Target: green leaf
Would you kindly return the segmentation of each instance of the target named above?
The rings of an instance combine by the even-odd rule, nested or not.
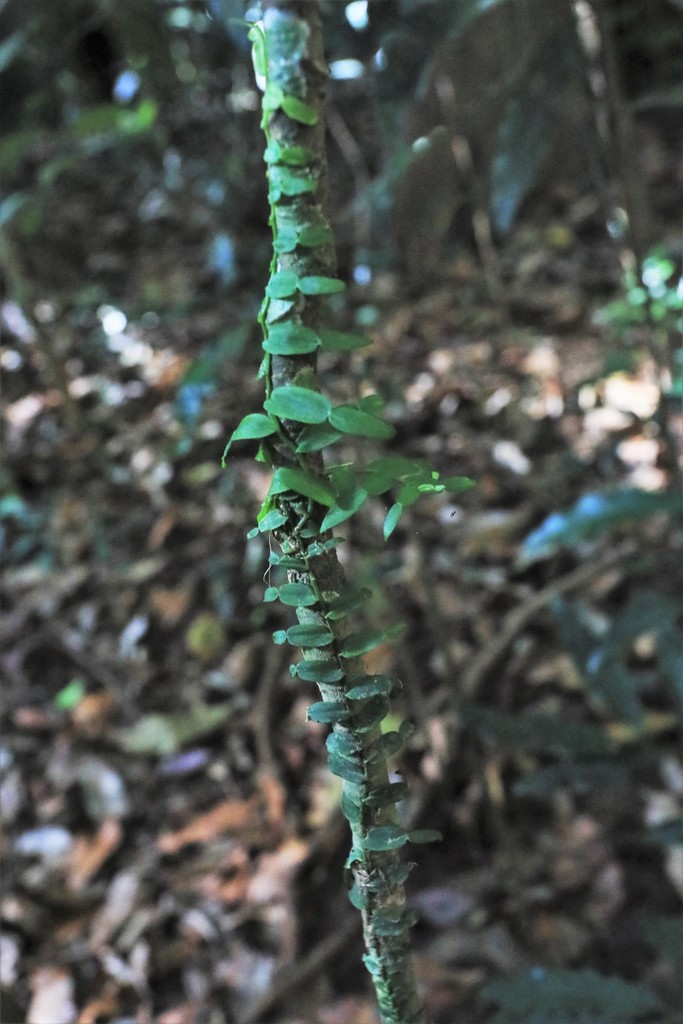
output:
[[[359,677],[349,681],[354,684],[345,693],[346,698],[350,700],[364,700],[379,695],[389,695],[395,687],[396,683],[391,677],[384,675],[370,675],[372,676],[360,677],[361,681],[357,681]]]
[[[328,506],[334,505],[335,495],[330,485],[323,479],[299,468],[282,467],[275,471],[269,494],[277,494],[290,490],[305,496],[321,504]]]
[[[299,146],[281,147],[278,157],[278,161],[284,164],[295,166],[303,166],[314,162],[316,158],[314,151],[307,147]]]
[[[280,586],[278,593],[279,598],[282,603],[289,606],[300,607],[308,607],[312,606],[316,603],[317,599],[313,590],[309,585],[302,583],[287,583]]]
[[[397,525],[404,509],[404,505],[397,501],[388,511],[384,521],[383,530],[383,534],[385,542],[390,537]]]
[[[318,333],[322,349],[333,352],[355,350],[372,345],[372,340],[364,336],[352,333],[329,330],[320,330]]]
[[[332,408],[329,417],[329,422],[337,429],[345,433],[371,438],[376,438],[385,440],[389,439],[395,435],[395,429],[389,424],[369,413],[363,411],[351,405],[342,405]]]
[[[336,442],[342,435],[328,423],[322,423],[306,426],[299,434],[297,440],[296,453],[307,453],[321,450]]]
[[[384,761],[398,753],[403,745],[403,740],[398,731],[390,731],[383,734],[373,743],[368,752],[367,756],[369,763],[375,763]]]
[[[224,460],[230,447],[234,441],[252,439],[257,439],[265,437],[277,432],[278,426],[276,422],[268,416],[258,413],[253,413],[245,416],[241,421],[231,436],[223,453]]]
[[[326,738],[326,747],[329,752],[352,761],[356,761],[359,754],[358,743],[350,733],[346,732],[333,732]]]
[[[341,802],[341,808],[344,815],[348,822],[353,826],[359,824],[362,816],[362,809],[360,804],[354,800],[348,788],[346,787],[342,793]]]
[[[285,253],[289,253],[293,252],[297,245],[297,237],[295,231],[288,229],[281,229],[273,240],[273,248],[278,254]]]
[[[280,195],[295,196],[314,192],[317,187],[317,179],[304,171],[297,171],[284,166],[271,166],[268,175],[272,201],[276,202]]]
[[[327,701],[313,703],[307,710],[307,716],[308,720],[323,724],[337,724],[345,722],[348,718],[348,712],[343,704],[339,702]]]
[[[426,844],[443,840],[443,836],[439,831],[432,829],[411,830],[409,834],[409,839],[411,843],[418,845]]]
[[[334,636],[327,627],[314,624],[301,624],[290,627],[286,632],[286,637],[288,642],[292,645],[304,648],[318,648],[327,646],[333,642]]]
[[[404,845],[409,841],[409,834],[405,829],[397,825],[386,825],[369,828],[365,843],[367,849],[373,851],[385,851],[398,849]]]
[[[298,281],[298,287],[302,294],[310,296],[338,293],[345,290],[346,286],[344,282],[336,278],[316,275],[302,277]]]
[[[408,795],[409,789],[408,785],[403,781],[391,783],[378,787],[370,792],[364,800],[364,802],[372,806],[379,807],[389,806],[399,802],[404,799]]]
[[[290,322],[285,324],[277,324],[269,327],[267,336],[263,343],[263,348],[269,353],[279,355],[292,355],[308,353],[319,347],[319,339],[313,330],[297,323]]]
[[[274,601],[278,599],[278,587],[268,587],[264,593],[263,599],[264,603],[269,603]]]
[[[264,517],[259,520],[258,527],[258,532],[267,532],[276,529],[282,525],[287,521],[287,516],[277,508],[267,513]]]
[[[309,225],[304,227],[298,234],[298,243],[304,247],[314,247],[333,243],[334,238],[331,230],[327,225]]]
[[[370,732],[379,725],[386,715],[389,709],[389,704],[386,698],[382,696],[378,696],[370,699],[358,711],[354,713],[354,730],[358,733],[363,733]]]
[[[457,493],[470,489],[476,485],[476,481],[466,476],[454,476],[445,478],[442,482],[446,491],[449,493]]]
[[[318,115],[314,108],[297,97],[289,94],[284,95],[279,105],[285,114],[292,119],[300,123],[311,126],[316,124],[318,120]]]
[[[283,645],[287,640],[287,632],[284,630],[278,630],[273,633],[273,640],[276,645]]]
[[[328,765],[332,773],[351,783],[358,785],[362,785],[365,780],[364,772],[356,764],[331,753],[328,757]]]
[[[86,691],[86,687],[83,678],[79,677],[75,677],[63,688],[58,692],[54,699],[55,706],[60,710],[69,710],[75,707],[82,699]]]
[[[262,99],[262,106],[265,111],[274,111],[278,109],[282,106],[284,98],[283,90],[279,86],[272,82],[268,82]]]
[[[331,410],[331,405],[327,397],[311,389],[294,385],[287,385],[274,388],[269,399],[263,403],[268,412],[282,420],[292,420],[306,424],[321,423],[326,421]]]
[[[266,293],[270,298],[279,299],[289,298],[295,294],[300,281],[297,275],[292,271],[279,271],[272,274],[266,287]]]
[[[373,629],[366,629],[357,632],[346,638],[341,642],[339,652],[342,657],[348,658],[361,656],[376,648],[378,645],[384,641],[386,635],[384,631]]]
[[[344,677],[343,671],[334,660],[311,659],[299,661],[294,667],[298,678],[304,681],[329,684],[341,681]]]
[[[343,504],[339,501],[325,516],[321,524],[321,533],[331,529],[345,521],[353,515],[364,503],[368,496],[367,492],[362,488],[356,487],[350,496],[346,496]]]

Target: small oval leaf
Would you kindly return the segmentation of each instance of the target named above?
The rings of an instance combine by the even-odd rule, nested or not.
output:
[[[275,324],[268,329],[268,334],[263,343],[263,348],[271,354],[288,355],[304,354],[315,350],[320,343],[316,333],[309,328],[297,323]]]
[[[294,95],[284,95],[279,105],[285,114],[293,120],[303,124],[311,126],[316,124],[318,120],[318,115],[314,108]]]
[[[404,507],[400,502],[396,502],[388,511],[384,521],[383,532],[384,539],[386,540],[390,537],[399,521],[399,520],[404,509]]]
[[[320,330],[318,333],[322,348],[327,351],[348,351],[370,346],[372,342],[369,338],[357,334],[332,330]]]
[[[346,698],[350,700],[363,700],[380,695],[389,695],[395,687],[395,682],[391,677],[384,675],[372,675],[374,676],[360,677],[362,681],[351,680],[354,684],[345,694]]]
[[[311,389],[294,385],[287,385],[274,388],[269,399],[263,403],[268,412],[280,419],[291,420],[308,424],[325,422],[332,407],[327,397]]]
[[[365,629],[353,634],[342,641],[339,652],[342,657],[349,658],[362,656],[375,648],[385,639],[385,635],[384,631],[371,629]]]
[[[323,724],[330,724],[343,723],[348,717],[348,712],[342,703],[329,701],[322,701],[312,704],[307,710],[307,716],[308,720]]]
[[[272,274],[266,288],[266,292],[269,297],[276,299],[281,299],[288,298],[294,295],[300,282],[298,276],[292,271],[280,271]]]
[[[314,605],[317,600],[316,596],[312,588],[306,584],[302,583],[288,583],[281,585],[276,594],[282,603],[289,606],[298,607],[309,607]]]
[[[391,425],[371,414],[350,405],[342,405],[332,409],[329,416],[329,423],[342,432],[359,436],[387,440],[394,436],[395,430]]]
[[[291,645],[307,648],[319,648],[331,644],[334,638],[331,632],[326,627],[315,624],[300,624],[290,627],[286,632],[286,639]]]
[[[336,442],[342,435],[328,423],[310,425],[301,430],[298,436],[296,450],[297,453],[307,453],[321,450]],[[322,527],[323,532],[327,527]]]
[[[330,485],[323,479],[298,468],[283,467],[275,471],[269,494],[277,494],[289,490],[293,491],[321,504],[328,506],[334,505],[335,495]]]
[[[338,293],[345,290],[346,286],[344,282],[336,278],[318,275],[301,277],[298,281],[298,287],[302,294],[310,296]]]
[[[297,677],[304,681],[329,684],[341,681],[344,677],[343,670],[338,666],[336,662],[329,660],[318,660],[311,659],[301,661],[294,666]]]

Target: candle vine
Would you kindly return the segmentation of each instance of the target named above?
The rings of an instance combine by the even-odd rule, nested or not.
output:
[[[267,587],[263,598],[295,608],[298,623],[274,633],[274,642],[299,648],[300,660],[289,669],[294,678],[317,685],[321,699],[308,707],[309,720],[332,726],[326,742],[330,770],[343,780],[342,809],[352,832],[352,847],[345,867],[351,903],[361,911],[366,949],[364,961],[372,977],[384,1024],[423,1024],[425,1019],[414,978],[409,941],[410,919],[404,885],[412,865],[401,862],[397,851],[407,843],[422,844],[440,837],[433,829],[406,830],[395,805],[407,795],[406,783],[390,780],[386,761],[400,750],[412,730],[408,722],[388,732],[381,728],[400,685],[391,675],[367,673],[361,658],[399,630],[352,627],[351,618],[365,606],[370,592],[349,587],[334,550],[341,541],[331,533],[374,496],[395,495],[384,522],[384,538],[390,537],[404,509],[426,493],[457,492],[473,484],[466,477],[442,477],[424,461],[385,455],[361,465],[324,461],[323,453],[346,435],[384,442],[394,436],[394,428],[379,416],[383,402],[375,393],[354,403],[335,405],[320,391],[316,370],[317,351],[346,352],[371,344],[368,338],[321,325],[322,300],[346,287],[336,276],[334,240],[325,212],[326,168],[323,123],[325,68],[317,1],[264,0],[263,21],[249,29],[256,78],[264,83],[262,112],[273,250],[268,283],[259,316],[264,356],[259,373],[265,384],[263,411],[250,413],[237,425],[225,449],[224,461],[234,441],[259,439],[259,460],[273,466],[272,483],[249,537],[269,533],[280,549],[270,551],[269,563],[284,581]]]

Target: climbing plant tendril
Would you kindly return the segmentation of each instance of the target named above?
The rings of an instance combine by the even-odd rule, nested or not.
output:
[[[317,349],[343,353],[370,344],[369,339],[323,325],[324,298],[346,287],[336,276],[334,240],[326,215],[326,163],[324,145],[324,94],[327,74],[317,0],[265,0],[262,21],[249,30],[256,76],[265,85],[262,104],[273,255],[260,318],[264,355],[260,370],[265,386],[264,410],[248,414],[232,433],[223,458],[236,440],[260,439],[259,460],[273,466],[272,484],[250,536],[269,533],[279,548],[270,552],[270,563],[283,582],[266,588],[264,599],[295,608],[298,623],[274,634],[274,642],[299,648],[302,657],[289,671],[303,683],[317,683],[320,699],[308,708],[308,719],[332,726],[327,742],[329,769],[343,780],[342,809],[353,835],[346,868],[350,900],[362,913],[367,968],[372,978],[384,1024],[426,1024],[412,965],[409,937],[410,920],[404,885],[412,865],[402,862],[398,850],[408,843],[422,844],[440,838],[434,830],[407,831],[401,824],[395,804],[406,796],[405,782],[390,782],[385,762],[401,748],[411,731],[407,722],[394,731],[381,730],[399,683],[387,675],[367,675],[361,658],[398,631],[352,626],[352,617],[367,603],[368,593],[349,587],[336,555],[338,540],[331,531],[359,510],[368,497],[393,493],[395,499],[385,519],[385,538],[395,529],[403,510],[425,493],[462,490],[473,483],[463,476],[443,479],[425,463],[397,457],[376,457],[361,467],[324,461],[323,452],[346,434],[382,441],[391,438],[394,429],[378,415],[383,404],[377,394],[337,407],[320,391],[316,370]]]

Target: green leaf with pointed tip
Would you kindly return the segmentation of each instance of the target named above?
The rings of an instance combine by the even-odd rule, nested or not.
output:
[[[271,354],[288,355],[304,354],[315,350],[320,344],[316,333],[310,329],[300,324],[289,322],[290,323],[272,325],[268,330],[268,334],[263,343],[263,348]]]
[[[333,235],[331,229],[324,225],[307,225],[298,233],[298,243],[304,247],[312,247],[330,244],[333,242]]]
[[[307,453],[321,450],[336,442],[343,435],[328,423],[322,423],[306,426],[299,434],[297,440],[296,453]]]
[[[268,587],[264,593],[263,599],[264,603],[269,603],[274,601],[278,599],[278,587]]]
[[[383,530],[383,534],[385,542],[389,538],[395,529],[401,517],[404,507],[400,502],[396,502],[388,511],[384,521]]]
[[[338,351],[347,351],[359,349],[371,345],[372,341],[366,337],[357,334],[332,330],[321,330],[317,333],[320,339],[322,349],[333,352]]]
[[[345,722],[348,718],[348,712],[343,704],[339,702],[327,701],[313,703],[307,710],[307,716],[308,720],[323,724],[335,724]]]
[[[363,771],[354,763],[331,753],[328,757],[328,765],[332,773],[349,782],[360,785],[366,780]]]
[[[326,421],[332,406],[327,397],[311,389],[294,385],[287,385],[274,388],[269,399],[264,402],[264,406],[272,415],[284,420],[292,420],[303,423],[321,423]]]
[[[292,271],[279,271],[272,274],[266,287],[266,292],[269,297],[276,299],[283,299],[288,298],[294,295],[300,282],[298,276]]]
[[[290,627],[286,632],[286,639],[292,645],[304,648],[318,648],[327,646],[332,643],[334,638],[332,633],[326,627],[315,624],[301,624]]]
[[[384,675],[373,675],[365,677],[357,677],[350,681],[355,685],[352,685],[345,695],[348,700],[364,700],[379,695],[389,695],[395,687],[396,683],[391,677]]]
[[[384,631],[372,629],[365,629],[353,634],[342,641],[339,652],[342,657],[348,658],[361,656],[376,648],[384,640],[386,635]]]
[[[338,293],[345,290],[346,286],[344,282],[338,279],[327,276],[317,275],[301,277],[298,282],[298,287],[302,294],[310,296],[331,294]]]
[[[317,660],[312,659],[300,661],[295,667],[297,677],[304,681],[317,682],[325,684],[329,684],[341,681],[344,677],[343,670],[339,667],[335,661],[327,660]]]
[[[398,849],[404,845],[409,841],[409,834],[405,829],[397,825],[387,825],[383,826],[377,826],[369,829],[366,838],[365,845],[368,850],[377,851],[385,851]]]
[[[432,829],[421,829],[409,831],[409,841],[414,844],[426,844],[443,840],[443,836],[439,831]]]
[[[293,120],[303,124],[311,126],[316,124],[318,120],[318,115],[314,108],[294,95],[284,95],[279,105],[285,114]]]
[[[224,461],[232,443],[239,440],[258,439],[265,437],[277,432],[278,427],[274,420],[267,416],[260,413],[253,413],[245,416],[238,425],[228,441],[223,453],[222,460]]]
[[[476,481],[466,476],[454,476],[445,478],[442,482],[447,492],[452,493],[458,493],[462,491],[471,489],[472,487],[476,486]]]
[[[287,517],[284,513],[277,509],[269,511],[259,522],[258,527],[258,532],[267,532],[276,529],[282,525],[287,521]]]
[[[321,504],[328,506],[333,506],[336,500],[332,488],[325,480],[299,468],[282,467],[276,470],[273,479],[269,493],[274,495],[291,490]]]
[[[329,421],[334,427],[342,432],[359,436],[387,440],[394,436],[396,430],[389,424],[369,413],[350,405],[341,405],[332,409],[329,416]]]
[[[321,523],[321,533],[338,526],[352,516],[364,503],[368,496],[367,492],[362,488],[358,487],[354,489],[351,495],[346,497],[343,506],[340,502],[327,513]]]
[[[382,410],[386,403],[384,398],[380,395],[376,393],[372,393],[365,396],[359,400],[358,405],[362,410],[369,413],[376,414]]]

